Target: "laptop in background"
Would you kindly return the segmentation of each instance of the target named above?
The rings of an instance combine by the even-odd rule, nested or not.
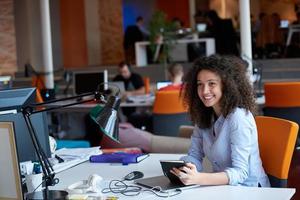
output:
[[[120,94],[124,93],[126,91],[125,89],[125,85],[123,81],[112,81],[108,83],[108,87],[111,91],[112,89],[112,92],[116,93],[117,91],[116,87],[118,87],[120,90]]]
[[[170,81],[160,81],[156,83],[156,89],[159,90],[159,89],[169,85],[173,83]]]

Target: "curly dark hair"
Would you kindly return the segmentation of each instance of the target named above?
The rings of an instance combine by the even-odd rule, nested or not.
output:
[[[185,86],[182,94],[184,103],[188,106],[188,110],[192,121],[201,128],[208,128],[212,126],[213,120],[212,120],[215,114],[212,107],[206,107],[199,98],[197,90],[197,79],[198,73],[202,70],[208,70],[213,72],[220,76],[222,84],[222,95],[220,104],[221,106],[221,114],[225,117],[233,111],[236,107],[244,108],[254,114],[256,114],[256,108],[254,91],[251,85],[246,72],[246,63],[238,57],[232,56],[225,56],[213,55],[208,57],[201,57],[194,61],[194,66],[189,71],[184,78]]]

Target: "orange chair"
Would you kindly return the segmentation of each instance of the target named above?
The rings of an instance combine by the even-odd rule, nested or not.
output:
[[[255,118],[258,132],[258,140],[259,144],[260,154],[262,161],[263,166],[268,176],[272,187],[287,187],[287,180],[291,161],[293,153],[299,127],[295,122],[290,121],[278,118],[262,116],[258,116]]]
[[[293,121],[300,124],[300,82],[280,82],[276,83],[264,83],[265,99],[265,105],[263,109],[263,112],[265,116],[277,117]],[[297,146],[300,146],[300,140],[298,137]]]
[[[158,91],[155,96],[155,101],[153,107],[153,130],[154,134],[169,136],[178,136],[179,128],[180,125],[191,125],[191,122],[188,117],[187,112],[187,108],[183,104],[182,100],[180,97],[180,91]]]
[[[145,89],[145,94],[149,94],[150,92],[150,78],[147,76],[145,76],[144,78],[143,76],[143,80]]]
[[[31,85],[34,87],[36,87],[36,102],[39,103],[43,103],[44,101],[41,94],[41,90],[44,89],[45,89],[44,81],[42,77],[41,76],[33,75],[32,78]]]
[[[276,82],[272,83],[266,83],[264,84],[265,96],[265,107],[275,107],[280,108],[280,107],[284,108],[293,107],[300,107],[300,82]]]

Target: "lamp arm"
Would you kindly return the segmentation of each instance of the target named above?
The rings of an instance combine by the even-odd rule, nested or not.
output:
[[[44,180],[46,184],[46,188],[51,185],[56,185],[54,184],[58,183],[58,179],[56,180],[54,180],[54,178],[55,174],[51,164],[50,163],[43,149],[42,148],[40,143],[38,139],[34,128],[30,119],[30,114],[25,111],[24,110],[23,114],[27,128],[28,128],[29,134],[32,140],[33,144],[34,147],[44,175]]]
[[[56,99],[41,103],[31,104],[23,109],[27,109],[31,116],[32,113],[33,114],[41,112],[44,112],[58,109],[71,106],[85,103],[94,101],[98,101],[101,103],[107,103],[103,95],[98,92],[88,92],[90,93],[85,93],[80,95],[69,97],[58,99]],[[69,100],[76,99],[88,96],[92,96],[90,95],[95,95],[89,99],[76,101],[76,102],[66,104],[53,107],[45,108],[44,108],[40,110],[32,110],[35,108],[40,106],[47,105],[58,102]]]
[[[37,155],[43,171],[45,184],[47,189],[48,186],[52,186],[58,183],[59,179],[53,177],[55,177],[55,173],[52,166],[47,157],[43,149],[42,148],[37,136],[36,132],[32,123],[30,117],[32,114],[54,110],[75,105],[98,100],[102,103],[106,103],[104,96],[97,91],[95,92],[86,93],[79,95],[65,98],[57,99],[41,103],[31,104],[23,108],[22,109],[23,116],[32,141]],[[93,98],[88,99],[86,100],[82,100],[55,107],[45,108],[39,110],[35,110],[35,108],[45,105],[51,104],[57,102],[75,99],[88,96],[92,96],[90,95],[94,95]]]
[[[57,102],[68,100],[76,99],[88,96],[94,95],[94,98],[98,100],[100,99],[101,100],[103,99],[105,102],[104,97],[100,92],[96,91],[97,92],[92,92],[84,93],[82,94],[69,97],[62,98],[58,99],[48,100],[50,101],[40,103],[32,104],[31,104],[32,106],[45,105]]]

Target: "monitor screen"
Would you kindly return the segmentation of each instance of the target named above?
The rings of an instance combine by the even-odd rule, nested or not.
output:
[[[157,90],[158,90],[171,84],[173,83],[170,81],[160,81],[156,83],[156,86]]]
[[[100,89],[100,91],[103,91],[107,89],[108,74],[106,69],[103,71],[74,71],[73,74],[73,79],[74,95],[77,95],[85,93],[97,91],[95,90]],[[98,88],[99,86],[100,84],[100,88]]]
[[[36,92],[35,88],[21,88],[23,89],[18,89],[4,90],[0,91],[0,122],[13,122],[15,134],[18,157],[20,162],[31,160],[37,160],[34,147],[25,122],[21,109],[23,107],[30,104],[35,103]],[[50,157],[49,135],[47,115],[45,111],[40,113],[32,114],[31,116],[31,120],[37,134],[37,137],[42,147],[46,154],[46,156]]]
[[[197,32],[205,32],[207,27],[207,24],[205,23],[198,23],[196,26]]]
[[[289,24],[289,21],[287,20],[280,20],[280,28],[288,28]]]
[[[12,77],[10,76],[0,76],[0,90],[7,89],[11,89],[12,85]]]
[[[0,173],[0,199],[5,199],[16,200],[23,199],[22,190],[21,179],[16,148],[15,137],[14,133],[13,124],[9,122],[0,122],[0,164],[1,168]]]

